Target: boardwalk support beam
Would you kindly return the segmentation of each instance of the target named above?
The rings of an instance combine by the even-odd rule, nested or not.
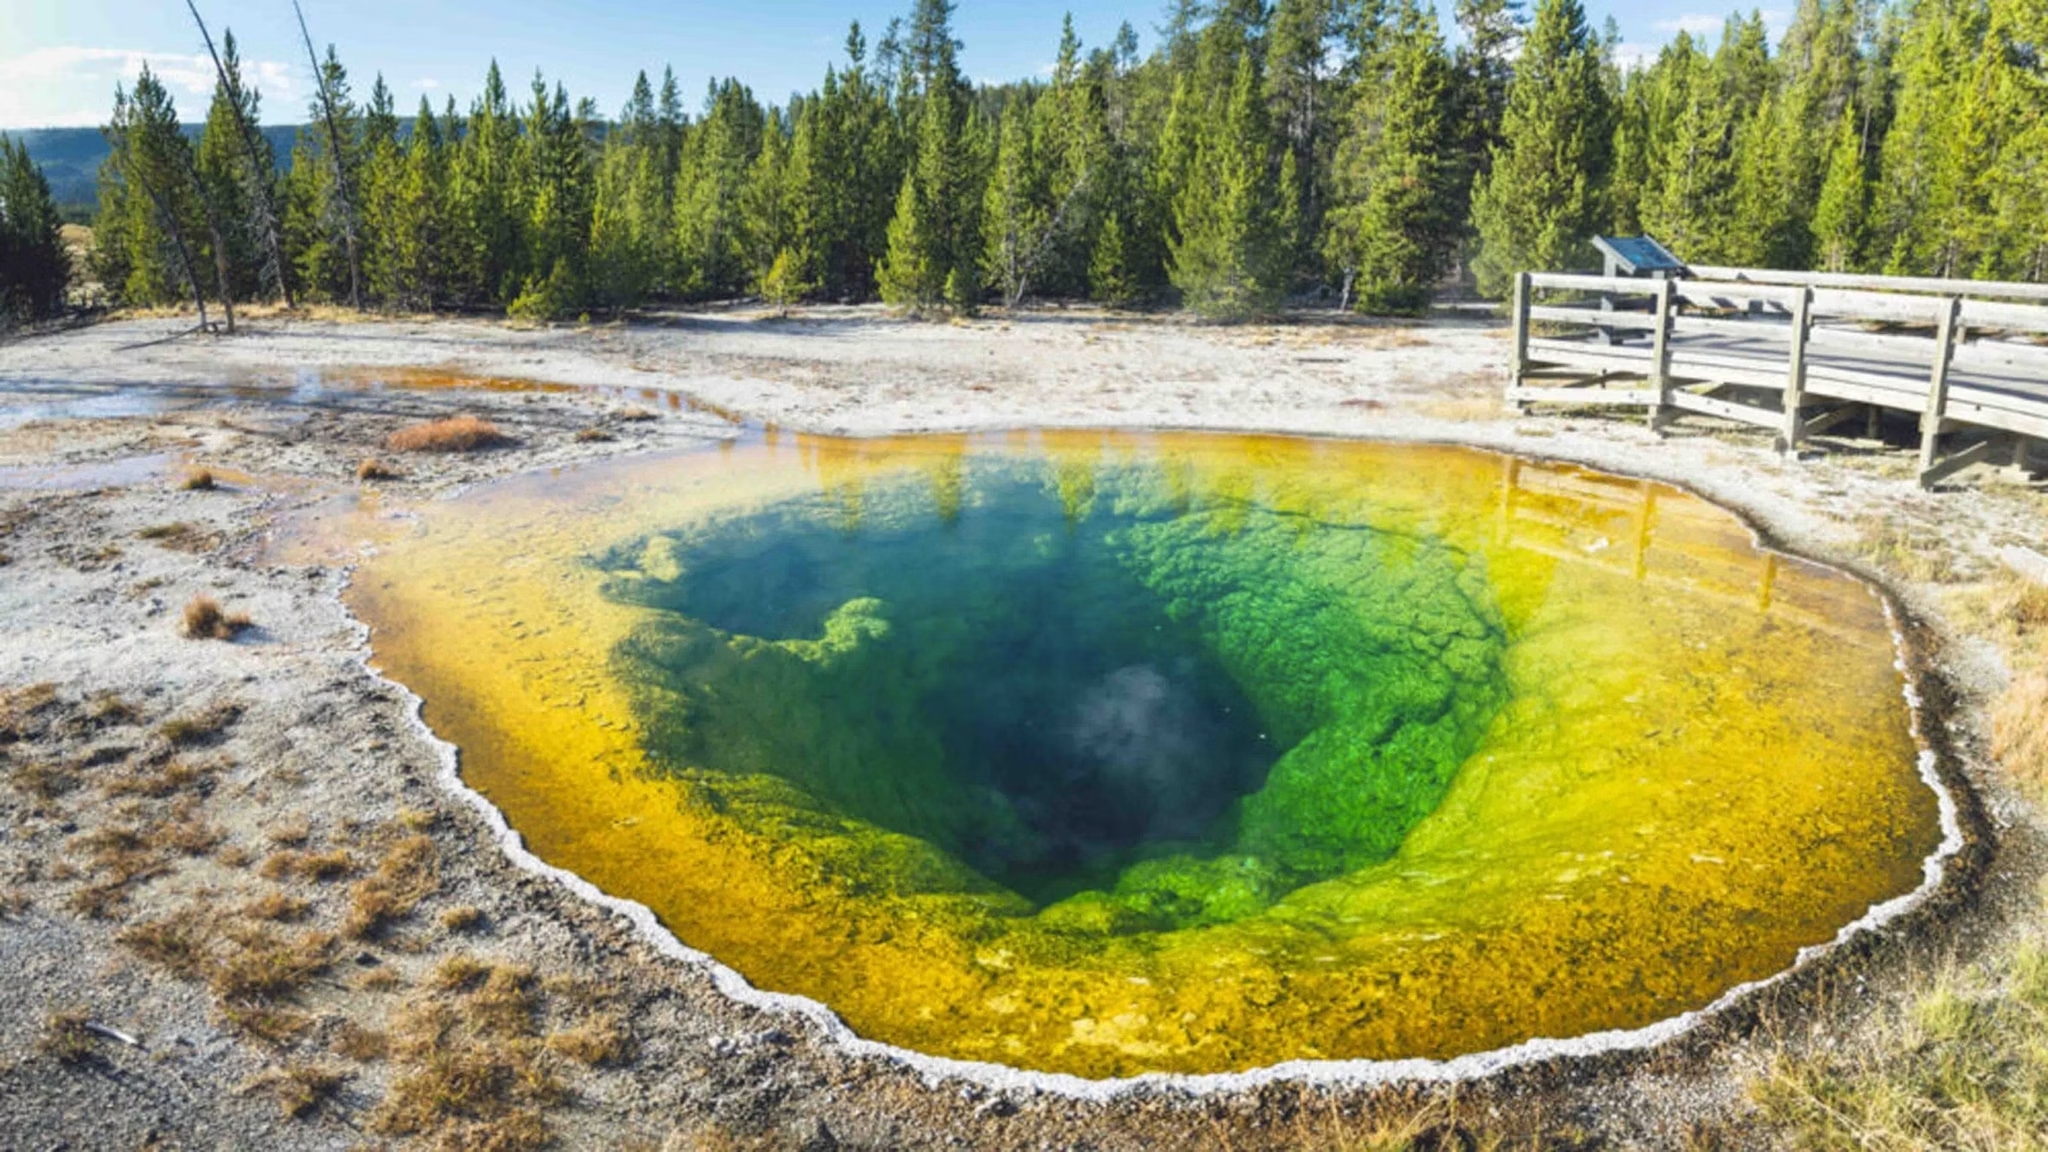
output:
[[[1936,468],[1940,438],[1948,405],[1950,370],[1953,359],[1961,302],[1959,298],[1947,297],[1943,301],[1937,325],[1935,353],[1932,360],[1926,403],[1922,416],[1919,462],[1919,482],[1925,488],[1958,469],[1952,467]]]

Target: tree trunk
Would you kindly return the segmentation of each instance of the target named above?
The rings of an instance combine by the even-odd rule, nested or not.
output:
[[[230,81],[205,24],[197,11],[194,0],[187,0],[188,8],[202,35],[214,64],[220,84],[227,92],[246,154],[257,216],[256,224],[264,235],[275,283],[287,309],[296,309],[295,300],[287,275],[281,240],[281,228],[272,194],[272,173],[263,162],[254,129],[242,112],[240,84]],[[228,329],[233,329],[231,312]]]
[[[343,161],[339,131],[332,94],[327,84],[325,72],[314,50],[298,0],[293,0],[309,61],[313,69],[328,137],[328,151],[335,170],[336,194],[341,203],[345,246],[349,262],[351,306],[358,311],[362,310],[358,249],[355,225],[355,209],[346,166]]]

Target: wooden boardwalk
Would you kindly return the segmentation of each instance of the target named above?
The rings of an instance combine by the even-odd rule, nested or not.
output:
[[[1657,430],[1688,414],[1708,415],[1772,429],[1781,451],[1796,452],[1806,437],[1860,419],[1865,435],[1875,436],[1884,410],[1912,413],[1920,422],[1920,480],[1928,486],[1969,465],[1994,457],[2025,468],[2033,441],[2048,438],[2048,284],[1873,277],[1695,266],[1687,278],[1660,280],[1527,272],[1517,278],[1514,302],[1514,369],[1506,398],[1513,404],[1621,405],[1644,408]]]

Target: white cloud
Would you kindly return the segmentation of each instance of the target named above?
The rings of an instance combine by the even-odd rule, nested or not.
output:
[[[1613,50],[1614,57],[1618,65],[1625,70],[1649,66],[1655,62],[1660,50],[1660,46],[1629,42],[1624,41],[1616,44]]]
[[[102,123],[110,113],[115,86],[131,87],[145,62],[170,92],[184,121],[202,120],[216,81],[211,58],[204,54],[179,54],[130,49],[53,45],[0,61],[0,125],[20,127],[90,126]],[[294,69],[279,61],[243,61],[244,80],[262,92],[267,108],[276,108],[278,100],[289,100],[297,89]]]
[[[1658,21],[1655,26],[1659,31],[1674,34],[1683,31],[1696,37],[1719,35],[1726,23],[1726,16],[1698,13],[1689,13],[1670,19]]]
[[[423,78],[413,81],[412,88],[419,90],[433,90],[441,87],[441,83],[438,79],[430,78]]]

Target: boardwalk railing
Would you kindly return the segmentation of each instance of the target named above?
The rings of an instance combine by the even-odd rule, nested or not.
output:
[[[2013,464],[2025,467],[2032,439],[2048,438],[2048,285],[1694,267],[1690,279],[1654,280],[1558,273],[1525,273],[1517,277],[1513,302],[1514,368],[1506,399],[1520,408],[1537,403],[1641,406],[1656,430],[1692,412],[1772,429],[1781,452],[1795,453],[1805,438],[1862,416],[1866,435],[1875,437],[1884,410],[1913,413],[1921,423],[1920,480],[1931,484],[2004,448]],[[1944,437],[1959,431],[1969,443],[1944,455]]]

